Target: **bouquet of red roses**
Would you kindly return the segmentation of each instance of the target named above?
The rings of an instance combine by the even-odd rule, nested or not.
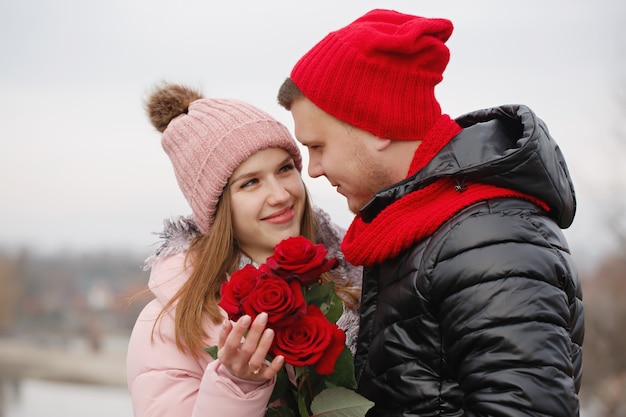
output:
[[[280,398],[283,405],[268,408],[266,416],[296,416],[295,409],[300,417],[319,416],[362,416],[373,404],[354,392],[356,387],[352,356],[345,344],[346,336],[336,323],[343,311],[343,304],[335,292],[333,282],[321,283],[321,275],[337,266],[337,259],[326,259],[327,251],[322,244],[315,244],[300,235],[282,241],[274,248],[274,254],[258,267],[248,265],[232,274],[229,281],[222,284],[220,305],[233,321],[246,314],[253,319],[261,312],[268,312],[268,326],[275,331],[274,341],[270,351],[270,355],[283,355],[287,364],[295,368],[295,385],[289,381],[285,368],[279,373],[270,404]]]

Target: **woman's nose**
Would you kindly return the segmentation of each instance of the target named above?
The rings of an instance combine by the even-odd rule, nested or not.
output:
[[[290,193],[282,182],[276,179],[275,179],[270,182],[270,186],[268,190],[268,200],[271,204],[275,204],[282,203],[286,201],[290,198]]]

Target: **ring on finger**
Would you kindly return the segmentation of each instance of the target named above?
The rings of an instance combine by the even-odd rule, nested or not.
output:
[[[250,369],[254,375],[258,375],[262,367],[262,365],[255,369],[249,361],[248,365]]]

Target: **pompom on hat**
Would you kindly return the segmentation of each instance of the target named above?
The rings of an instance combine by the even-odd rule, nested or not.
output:
[[[449,61],[450,53],[445,43],[452,34],[453,26],[448,19],[428,18],[410,15],[391,10],[374,9],[343,28],[330,33],[305,54],[294,67],[289,77],[308,99],[325,112],[345,122],[382,138],[398,140],[421,140],[442,115],[440,106],[435,98],[434,87],[442,80],[444,71]]]
[[[247,103],[237,100],[204,98],[195,90],[176,84],[164,84],[155,88],[146,103],[146,109],[154,127],[162,133],[161,143],[163,148],[171,160],[180,189],[191,207],[195,221],[202,233],[207,233],[213,224],[217,205],[224,188],[235,169],[243,162],[258,151],[270,148],[282,148],[291,155],[298,170],[302,167],[301,154],[293,138],[286,127],[267,113]]]

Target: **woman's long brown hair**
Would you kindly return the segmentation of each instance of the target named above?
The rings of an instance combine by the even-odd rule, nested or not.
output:
[[[178,350],[187,351],[196,358],[200,355],[208,337],[203,325],[208,319],[217,324],[221,323],[224,319],[218,305],[220,298],[220,287],[227,279],[228,275],[238,269],[241,251],[234,235],[232,221],[230,192],[227,184],[217,205],[214,223],[208,233],[199,235],[192,240],[185,261],[185,267],[192,269],[190,276],[176,294],[162,309],[153,328],[154,332],[160,319],[169,310],[175,311],[175,336]],[[305,186],[305,206],[301,223],[301,235],[312,241],[317,241],[317,224],[308,193]],[[336,291],[347,306],[355,306],[358,302],[358,290],[337,286]],[[322,282],[332,282],[331,272],[322,275]]]

